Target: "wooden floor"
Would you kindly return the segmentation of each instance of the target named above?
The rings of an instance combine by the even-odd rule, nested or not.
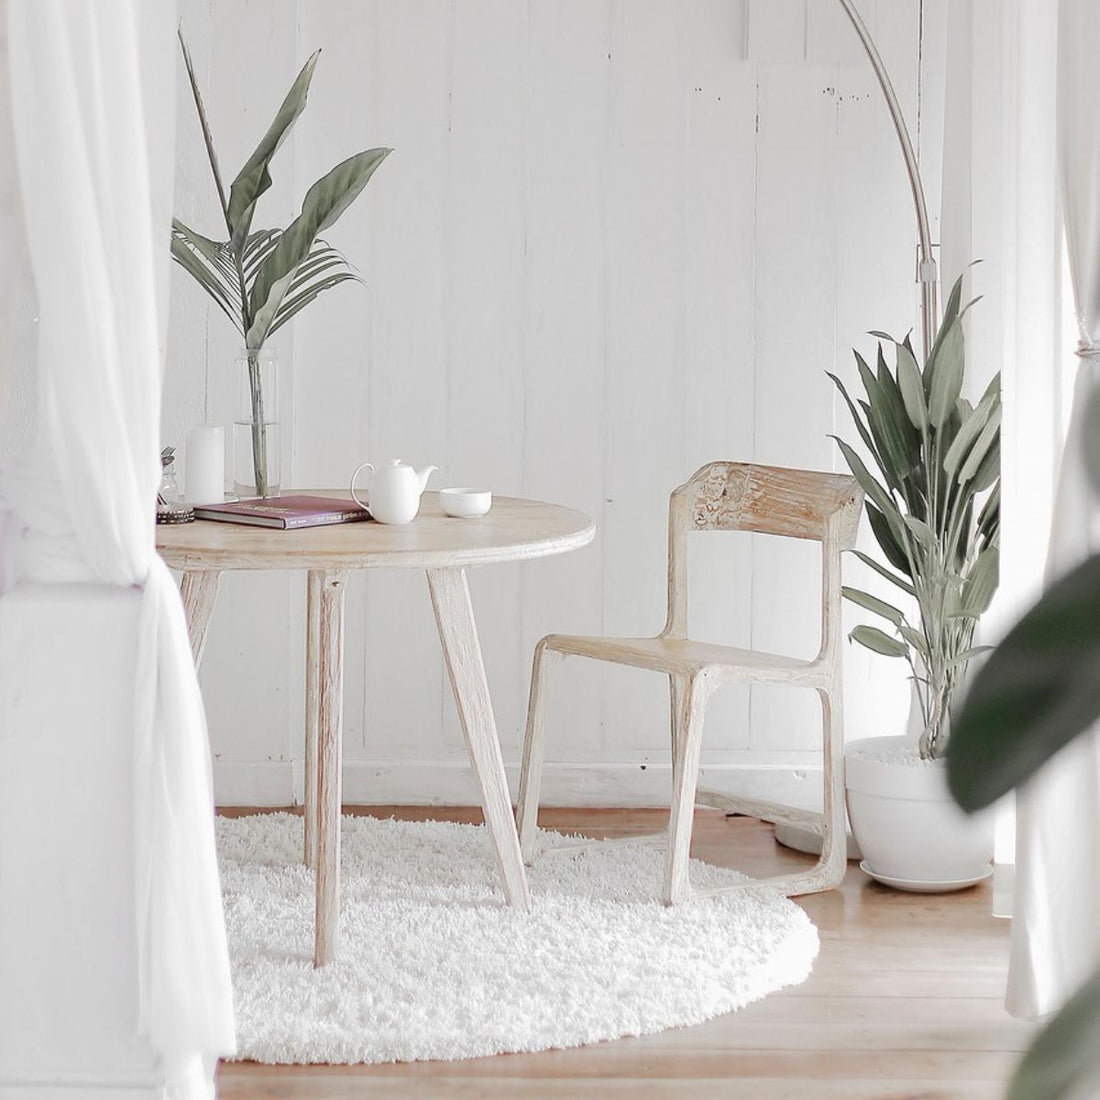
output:
[[[841,890],[799,900],[820,931],[822,946],[812,975],[806,983],[703,1025],[578,1049],[453,1062],[352,1066],[271,1067],[248,1063],[223,1063],[218,1077],[221,1100],[395,1098],[676,1098],[682,1100],[980,1100],[1001,1096],[1013,1065],[1029,1040],[1031,1028],[1008,1017],[1002,1008],[1009,923],[991,917],[988,884],[949,896],[904,894],[875,885],[852,862]],[[776,846],[768,826],[706,810],[697,811],[693,856],[759,874],[799,865],[808,859]],[[548,810],[540,815],[540,825],[604,837],[655,831],[667,816],[656,811]],[[481,820],[479,811],[376,807],[360,812],[416,819]]]

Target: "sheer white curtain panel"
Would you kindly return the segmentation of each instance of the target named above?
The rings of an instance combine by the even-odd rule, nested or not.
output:
[[[1016,885],[1008,1005],[1015,1016],[1040,1017],[1057,1010],[1100,960],[1100,928],[1095,917],[1100,908],[1100,736],[1095,730],[1061,751],[1017,795]],[[1094,446],[1100,377],[1100,65],[1100,21],[1094,0],[1061,0],[1058,21],[1057,62],[1057,156],[1068,267],[1079,333],[1072,408],[1061,461],[1046,570],[1048,582],[1057,579],[1100,548],[1100,506],[1086,476],[1086,446]]]
[[[214,844],[212,790],[203,712],[178,591],[155,551],[154,521],[159,469],[159,433],[174,135],[175,3],[164,0],[7,0],[15,144],[26,228],[39,305],[39,369],[43,408],[39,450],[3,475],[8,580],[88,580],[143,590],[141,637],[133,687],[137,693],[135,834],[141,1030],[161,1057],[171,1095],[182,1100],[213,1096],[216,1057],[234,1050],[231,988]]]

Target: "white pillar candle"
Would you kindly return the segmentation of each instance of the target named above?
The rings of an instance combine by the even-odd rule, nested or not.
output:
[[[224,502],[225,469],[224,434],[222,427],[199,427],[189,431],[186,439],[185,496],[188,503],[201,505]]]

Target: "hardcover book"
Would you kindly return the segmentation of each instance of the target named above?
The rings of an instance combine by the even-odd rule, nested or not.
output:
[[[194,508],[196,519],[235,523],[282,529],[294,529],[363,521],[370,518],[369,513],[352,502],[336,498],[306,495],[287,495],[263,499],[249,499],[218,505],[201,505]]]

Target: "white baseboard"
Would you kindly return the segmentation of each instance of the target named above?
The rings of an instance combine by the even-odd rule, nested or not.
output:
[[[300,770],[290,761],[250,763],[226,762],[215,760],[212,768],[216,804],[220,806],[250,806],[265,807],[294,805],[301,802],[301,779],[296,773]]]
[[[343,802],[350,805],[474,805],[480,800],[468,763],[459,759],[434,762],[346,760],[343,769]],[[661,807],[669,805],[670,765],[629,762],[592,762],[583,764],[546,763],[541,802],[546,805],[596,807]],[[699,785],[723,792],[812,808],[821,807],[821,765],[798,760],[791,762],[753,764],[740,762],[703,765]],[[220,806],[286,806],[301,802],[301,776],[297,761],[251,764],[214,762],[215,799]],[[518,790],[519,764],[505,766],[512,795]]]

